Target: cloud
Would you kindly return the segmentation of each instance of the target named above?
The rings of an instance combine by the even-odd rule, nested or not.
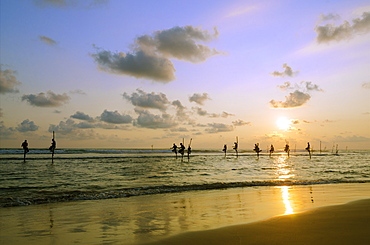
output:
[[[269,102],[272,107],[275,108],[291,108],[303,106],[311,97],[308,93],[304,93],[300,91],[297,90],[292,93],[291,93],[287,96],[285,96],[286,100],[284,101],[278,101],[272,100]]]
[[[200,116],[207,116],[208,114],[209,113],[205,110],[199,107],[192,107],[192,109],[196,111],[196,113]]]
[[[269,74],[273,75],[271,76],[280,77],[284,77],[289,76],[287,77],[292,77],[300,72],[298,71],[293,71],[293,70],[289,65],[288,67],[287,63],[285,63],[281,66],[285,69],[283,72],[275,71]]]
[[[362,86],[362,88],[366,89],[370,89],[370,82],[366,82],[368,83],[363,83]]]
[[[235,130],[233,125],[229,125],[221,123],[210,123],[206,126],[209,127],[205,129],[206,132],[211,133],[228,132]]]
[[[204,102],[207,100],[211,100],[207,93],[200,94],[198,93],[194,93],[193,95],[189,97],[189,101],[192,102],[194,102],[200,105],[204,105]]]
[[[69,92],[69,93],[74,94],[86,95],[86,94],[83,90],[79,89],[74,90],[70,91]]]
[[[144,108],[150,108],[154,109],[165,110],[170,103],[167,98],[165,94],[161,93],[155,94],[154,92],[150,93],[146,93],[143,91],[139,89],[136,90],[138,91],[134,93],[133,92],[131,96],[126,93],[123,94],[123,97],[133,104],[135,106],[141,107]]]
[[[50,38],[46,36],[38,36],[41,41],[47,44],[52,46],[57,44],[57,42],[51,38]]]
[[[362,18],[357,18],[352,20],[353,24],[351,25],[348,21],[344,21],[342,25],[336,26],[332,24],[327,24],[323,26],[316,26],[315,30],[317,34],[317,38],[316,39],[318,43],[325,43],[330,42],[335,40],[338,41],[347,40],[353,38],[357,34],[365,34],[370,32],[370,12],[363,12]]]
[[[246,122],[240,119],[237,120],[232,122],[232,123],[235,127],[238,126],[243,126],[247,125],[251,126],[251,122]]]
[[[22,132],[37,131],[39,127],[40,126],[35,125],[33,121],[31,121],[28,119],[25,120],[21,123],[16,128],[17,131]]]
[[[323,90],[321,88],[320,89],[318,85],[313,83],[309,81],[301,81],[300,84],[303,85],[306,91],[316,91],[323,92]]]
[[[94,121],[94,119],[88,115],[82,112],[78,111],[76,113],[70,116],[72,118],[81,120],[90,122]]]
[[[287,81],[282,85],[278,85],[276,86],[282,90],[283,91],[296,89],[294,90],[301,90],[309,92],[310,91],[316,91],[323,92],[323,91],[318,85],[313,83],[310,81],[301,81],[299,84],[295,83],[294,85]]]
[[[45,95],[45,93],[40,93],[36,95],[32,94],[22,96],[22,101],[26,100],[28,102],[32,105],[34,106],[43,107],[57,107],[61,106],[66,103],[69,102],[70,98],[66,93],[60,94],[56,94],[52,91],[48,91]]]
[[[175,79],[175,74],[174,76],[175,69],[173,63],[169,59],[151,55],[146,54],[142,51],[138,51],[134,54],[126,53],[115,53],[108,51],[103,50],[91,55],[95,60],[98,64],[99,69],[109,73],[120,74],[131,76],[137,78],[144,78],[155,81],[163,83],[167,83]]]
[[[184,106],[182,104],[179,100],[176,100],[172,102],[172,104],[176,109],[176,116],[181,120],[185,120],[189,118],[189,117],[186,110],[187,108]]]
[[[6,127],[3,121],[0,121],[0,134],[1,138],[8,138],[13,135],[15,130],[13,129],[15,128],[9,127],[11,128]]]
[[[286,82],[282,85],[278,85],[277,87],[284,91],[288,90],[292,90],[295,89],[295,91],[287,96],[285,96],[286,100],[284,101],[278,101],[272,100],[269,102],[271,107],[276,108],[291,108],[303,106],[305,103],[309,101],[311,97],[310,92],[315,91],[323,92],[323,91],[318,85],[313,83],[309,81],[301,81],[298,85],[296,82],[293,86],[290,82]]]
[[[66,8],[73,8],[77,7],[88,8],[98,7],[106,4],[110,1],[108,0],[34,0],[34,2],[37,6],[44,7]]]
[[[320,20],[319,21],[320,23],[323,22],[331,20],[339,20],[340,18],[340,16],[338,14],[330,13],[326,15],[322,14],[319,17]]]
[[[175,79],[175,68],[170,58],[187,61],[194,63],[203,62],[210,57],[222,53],[196,42],[206,42],[218,37],[218,31],[214,28],[214,35],[208,32],[192,26],[179,27],[177,26],[170,29],[155,32],[151,35],[146,35],[140,36],[136,39],[131,52],[126,53],[120,52],[114,52],[98,49],[96,53],[91,55],[98,65],[99,69],[110,73],[127,75],[137,78],[143,78],[163,83],[167,83]]]
[[[17,93],[19,92],[17,88],[16,90],[16,86],[22,84],[16,79],[15,75],[15,71],[8,69],[2,70],[0,64],[0,94],[11,93]]]
[[[72,119],[68,119],[65,121],[60,121],[58,125],[51,124],[48,131],[51,132],[55,131],[55,133],[60,134],[66,135],[67,134],[71,134],[73,130],[74,132],[75,126],[75,124],[73,120]]]
[[[344,137],[342,136],[335,136],[333,141],[336,142],[366,142],[370,141],[370,138],[362,136],[359,136],[353,135],[351,136]]]
[[[129,115],[123,115],[121,114],[117,111],[112,111],[104,110],[100,117],[100,120],[108,123],[117,124],[127,124],[132,122],[132,117]]]
[[[63,136],[67,136],[69,140],[82,140],[99,138],[101,139],[106,137],[101,135],[100,135],[94,132],[91,128],[95,127],[93,126],[92,126],[85,122],[76,124],[72,119],[68,119],[65,121],[60,121],[58,125],[51,124],[49,127],[48,131],[51,132],[55,132],[61,139]]]
[[[139,114],[139,115],[134,124],[134,125],[139,127],[155,129],[160,128],[171,128],[177,126],[177,124],[169,114],[163,113],[161,116],[152,114],[146,110],[141,110],[135,109],[135,112]]]
[[[188,61],[194,63],[203,62],[210,57],[221,53],[214,49],[212,49],[205,45],[196,43],[198,41],[207,42],[217,38],[219,34],[217,29],[214,27],[214,33],[212,34],[205,30],[188,25],[188,26],[181,27],[177,26],[169,29],[154,32],[153,36],[145,35],[139,37],[136,42],[142,49],[152,53],[160,53],[165,57]]]

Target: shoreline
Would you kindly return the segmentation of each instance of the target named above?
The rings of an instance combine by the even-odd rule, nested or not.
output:
[[[162,241],[178,235],[184,235],[190,232],[200,232],[238,225],[244,225],[286,214],[297,213],[325,206],[342,204],[347,202],[369,198],[370,183],[356,183],[352,184],[329,184],[305,186],[277,186],[236,188],[217,190],[190,191],[181,193],[172,193],[112,199],[79,201],[74,201],[62,203],[53,203],[27,206],[0,208],[0,244],[44,244],[48,243],[59,244],[70,244],[74,243],[97,244],[105,243],[118,244],[144,244],[150,242]]]

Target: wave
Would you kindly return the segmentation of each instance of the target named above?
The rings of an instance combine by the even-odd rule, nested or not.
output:
[[[147,186],[132,188],[126,188],[107,191],[67,191],[61,192],[53,191],[39,190],[37,195],[30,197],[19,198],[21,197],[14,198],[10,196],[6,197],[0,197],[0,207],[5,207],[24,206],[38,204],[52,203],[83,200],[97,200],[119,198],[125,198],[135,196],[152,195],[159,194],[184,192],[189,191],[212,190],[219,190],[233,188],[262,187],[306,185],[331,184],[350,183],[370,183],[369,180],[360,181],[356,180],[343,180],[334,179],[330,180],[300,181],[259,181],[237,182],[228,182],[226,183],[222,182],[203,184],[196,184],[177,186],[166,185],[156,186]],[[2,191],[6,190],[8,188],[2,188]]]

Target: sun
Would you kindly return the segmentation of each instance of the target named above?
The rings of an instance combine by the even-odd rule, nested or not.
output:
[[[276,122],[277,125],[280,130],[282,130],[286,131],[290,129],[291,127],[291,122],[292,124],[291,120],[288,119],[284,117],[280,117]]]

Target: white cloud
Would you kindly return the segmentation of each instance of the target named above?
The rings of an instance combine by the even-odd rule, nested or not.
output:
[[[196,42],[206,42],[218,37],[218,32],[216,28],[213,35],[208,32],[192,26],[178,27],[155,32],[151,35],[144,35],[137,38],[131,52],[126,53],[120,52],[114,52],[97,49],[96,53],[91,55],[98,64],[99,69],[107,72],[132,76],[136,78],[143,78],[163,83],[167,83],[175,79],[175,69],[173,63],[169,60],[172,58],[196,63],[203,62],[210,57],[222,53]]]
[[[30,119],[27,119],[25,120],[21,123],[16,128],[17,131],[22,132],[37,131],[39,127],[40,126],[35,125],[35,123],[34,122],[29,120]]]
[[[15,130],[13,129],[15,128],[9,127],[11,128],[6,127],[3,121],[0,121],[0,134],[1,138],[6,139],[4,138],[9,138],[13,135]]]
[[[336,26],[330,23],[323,26],[316,26],[315,30],[317,33],[317,37],[316,39],[318,43],[322,43],[334,41],[334,40],[338,41],[347,40],[352,38],[358,34],[365,34],[370,32],[370,12],[363,12],[361,18],[357,18],[352,20],[353,24],[351,25],[348,21],[344,21],[342,25]]]
[[[41,41],[47,44],[52,46],[57,44],[57,42],[53,39],[49,37],[45,36],[38,36]]]
[[[232,122],[232,123],[235,127],[238,126],[243,126],[247,125],[251,126],[251,122],[246,122],[240,119],[237,120]]]
[[[119,124],[127,124],[132,122],[132,117],[129,115],[120,114],[118,111],[112,111],[104,110],[100,117],[100,120],[106,122],[106,123]]]
[[[163,83],[167,83],[175,79],[175,74],[174,76],[175,69],[173,63],[169,59],[157,56],[149,55],[142,51],[138,51],[132,54],[128,53],[115,53],[108,51],[103,50],[91,55],[95,60],[98,64],[98,68],[106,72],[131,76],[137,78],[143,78]]]
[[[198,94],[200,93],[194,93],[193,95],[189,97],[189,101],[192,102],[194,102],[200,105],[204,105],[204,102],[207,100],[211,100],[209,96],[208,97],[208,93]]]
[[[134,121],[134,125],[139,127],[155,129],[160,128],[171,128],[177,126],[177,124],[169,114],[163,113],[161,116],[152,114],[146,110],[140,110],[136,109],[135,112],[139,114],[139,115],[135,122]]]
[[[229,125],[221,123],[209,123],[208,125],[207,123],[207,128],[205,130],[206,132],[211,133],[229,132],[234,130],[234,126],[233,125]]]
[[[290,66],[289,67],[287,63],[285,63],[281,66],[284,68],[284,71],[280,72],[279,71],[275,71],[269,74],[273,75],[271,76],[280,77],[284,77],[289,76],[287,77],[292,77],[300,72],[298,71],[293,71],[293,70]]]
[[[2,70],[0,64],[0,94],[11,93],[15,93],[19,92],[16,86],[22,84],[16,79],[15,75],[15,71],[8,69]]]
[[[366,82],[368,83],[363,83],[362,86],[362,88],[366,89],[370,89],[370,82]]]
[[[110,0],[34,0],[34,2],[37,6],[44,7],[66,8],[81,8],[88,9],[92,8],[106,5],[109,1]]]
[[[274,108],[291,108],[303,106],[311,97],[308,93],[304,93],[300,91],[297,90],[292,93],[291,93],[287,96],[285,96],[286,100],[284,101],[278,101],[272,100],[270,101],[270,105]]]
[[[76,113],[70,116],[72,118],[82,120],[91,122],[95,120],[94,119],[88,115],[82,112],[78,111]]]
[[[166,109],[168,104],[170,104],[165,94],[161,93],[155,94],[154,92],[150,93],[146,93],[143,91],[137,88],[137,92],[131,94],[131,96],[126,93],[123,94],[123,97],[133,104],[135,106],[141,107],[144,108],[151,108],[155,109],[164,110]]]
[[[23,95],[22,97],[22,101],[26,100],[28,102],[32,105],[34,106],[43,107],[56,107],[61,106],[66,103],[69,102],[70,98],[66,93],[60,94],[56,94],[51,91],[46,92],[48,93],[40,93],[36,95],[35,94]]]

